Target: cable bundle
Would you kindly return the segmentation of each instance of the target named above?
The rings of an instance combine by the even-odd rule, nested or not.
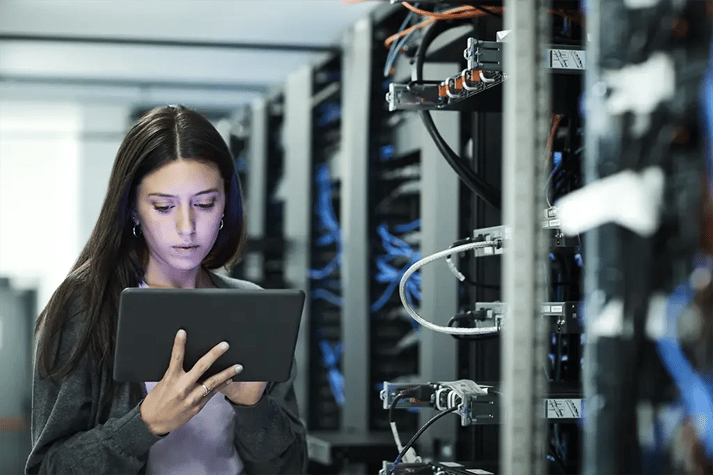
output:
[[[325,247],[334,244],[336,247],[336,253],[332,260],[320,269],[309,269],[309,276],[311,280],[321,280],[325,279],[333,273],[339,266],[341,262],[342,250],[342,244],[341,231],[332,204],[332,182],[329,167],[325,164],[319,164],[315,176],[315,180],[317,188],[315,204],[319,223],[319,228],[325,232],[316,241],[316,246]],[[325,292],[329,293],[325,288],[323,292],[317,294],[317,298],[321,298],[325,295]]]
[[[381,238],[386,254],[380,255],[376,258],[377,273],[374,279],[380,283],[388,283],[387,287],[381,296],[371,306],[372,313],[382,309],[390,299],[406,270],[414,263],[420,260],[420,252],[414,249],[401,239],[390,233],[387,224],[383,223],[377,227],[377,232]],[[421,299],[421,282],[420,273],[416,273],[406,287],[406,293],[410,301]],[[394,231],[399,234],[413,231],[420,228],[420,219],[412,222],[394,227]],[[396,268],[393,261],[406,259],[407,263],[401,268]]]
[[[338,366],[343,350],[343,345],[340,341],[332,345],[324,339],[319,342],[320,349],[322,353],[323,363],[327,371],[327,375],[328,381],[331,391],[334,396],[335,400],[340,408],[344,403],[344,377],[338,368]]]
[[[331,174],[327,164],[323,163],[316,167],[315,178],[316,192],[315,209],[318,219],[318,227],[323,233],[314,243],[319,247],[336,246],[335,256],[322,269],[309,269],[309,276],[316,286],[318,280],[321,287],[315,287],[311,293],[311,298],[315,300],[320,299],[339,307],[343,306],[343,298],[337,294],[341,289],[341,282],[337,279],[327,279],[340,267],[342,252],[342,242],[341,231],[332,204],[332,198],[333,192]],[[342,406],[344,402],[344,378],[338,367],[343,347],[342,342],[332,343],[322,337],[319,342],[323,364],[327,371],[327,378],[331,391],[338,406]]]

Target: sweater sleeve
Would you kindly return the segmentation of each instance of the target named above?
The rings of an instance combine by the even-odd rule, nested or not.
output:
[[[98,403],[101,391],[106,389],[107,372],[93,368],[89,357],[85,355],[74,370],[57,382],[40,376],[38,368],[34,369],[32,392],[32,408],[31,425],[32,449],[25,467],[26,474],[39,474],[138,473],[145,464],[147,451],[160,438],[152,434],[140,416],[140,403],[126,411],[130,400],[130,388],[128,384],[119,385],[114,393],[111,413],[104,421],[98,422]],[[60,360],[67,357],[75,336],[71,327],[63,331],[59,351]]]
[[[264,396],[256,405],[246,407],[233,405],[236,416],[235,435],[235,444],[245,469],[245,474],[251,475],[262,474],[306,474],[307,460],[306,428],[300,419],[293,384],[296,374],[296,366],[293,361],[291,373],[287,381],[279,383],[270,382],[266,388]]]

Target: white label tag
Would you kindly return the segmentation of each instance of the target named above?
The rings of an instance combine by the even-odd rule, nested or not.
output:
[[[581,70],[585,70],[585,51],[581,50],[553,49],[549,49],[549,67],[553,69]]]
[[[551,312],[554,313],[562,313],[563,309],[564,308],[560,305],[556,306],[552,306],[551,308]]]
[[[582,417],[582,399],[546,399],[546,417],[549,419],[578,419]]]

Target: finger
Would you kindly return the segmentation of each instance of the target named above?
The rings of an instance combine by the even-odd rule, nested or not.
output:
[[[178,372],[183,370],[183,364],[185,351],[185,347],[187,336],[185,330],[179,329],[175,337],[170,361],[168,370],[174,373]]]
[[[187,374],[191,383],[195,384],[198,380],[217,359],[226,352],[229,346],[227,342],[221,342],[221,343],[212,348],[210,351],[200,358]]]
[[[214,389],[214,392],[218,392],[229,386],[233,382],[232,379],[229,379],[227,380]]]
[[[207,379],[204,383],[210,388],[214,388],[216,389],[228,383],[228,384],[233,381],[230,379],[240,373],[243,369],[242,365],[234,365]]]
[[[201,395],[198,404],[198,411],[202,410],[203,408],[208,402],[211,399],[216,395],[219,394],[218,389],[222,389],[222,386],[221,388],[217,388],[211,391],[210,391],[208,395],[205,395],[205,391],[199,384],[198,388],[201,392]]]
[[[234,382],[233,381],[230,376],[237,374],[235,369],[232,367],[219,374],[229,372],[230,374],[227,379],[214,385],[212,381],[216,378],[210,378],[197,386],[195,391],[199,393],[194,400],[199,401],[197,402],[200,411],[210,399],[216,395],[222,390]],[[236,365],[241,367],[238,373],[242,370],[242,366]],[[206,387],[208,391],[208,394],[206,394]]]

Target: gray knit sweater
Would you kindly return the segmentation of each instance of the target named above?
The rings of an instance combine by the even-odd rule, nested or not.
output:
[[[86,355],[74,370],[60,382],[56,384],[46,378],[40,378],[36,367],[33,380],[31,430],[33,446],[25,468],[27,474],[41,473],[82,474],[115,474],[144,473],[148,450],[161,438],[153,435],[140,417],[139,406],[146,393],[141,383],[115,383],[115,390],[110,406],[100,411],[99,402],[106,394],[112,376],[107,367],[97,371]],[[264,397],[256,405],[248,407],[234,406],[235,424],[234,444],[243,463],[245,474],[297,474],[306,472],[307,457],[304,425],[300,422],[293,384],[296,370],[294,363],[289,381],[281,383],[268,383]],[[81,321],[81,314],[72,315],[62,334],[59,357],[65,357],[73,346],[78,334],[77,322]],[[214,283],[220,288],[258,288],[255,284],[211,273]]]

